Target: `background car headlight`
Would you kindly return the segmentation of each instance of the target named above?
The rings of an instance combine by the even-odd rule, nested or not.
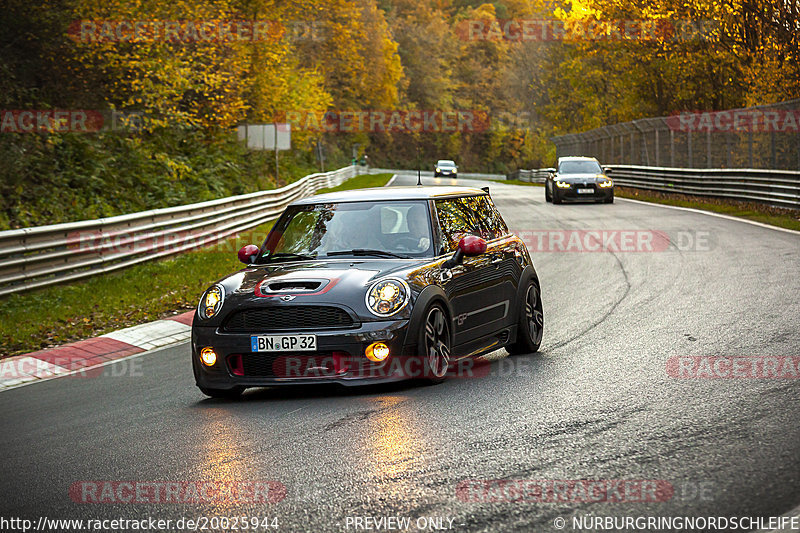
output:
[[[603,188],[607,188],[612,186],[613,184],[612,180],[609,179],[609,180],[598,182],[598,186]]]
[[[557,187],[562,188],[570,188],[570,183],[562,181],[556,181],[556,183]]]
[[[374,283],[367,292],[366,299],[367,306],[373,314],[382,317],[390,316],[401,310],[408,302],[410,295],[410,291],[406,282],[398,279],[386,279]]]
[[[438,166],[436,169],[436,172],[441,172],[441,170]]]
[[[201,299],[198,310],[201,318],[210,318],[218,314],[222,306],[224,298],[224,289],[219,285],[215,285],[208,289]]]

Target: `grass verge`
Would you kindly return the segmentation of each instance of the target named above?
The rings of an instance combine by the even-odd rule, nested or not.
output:
[[[337,187],[322,189],[318,190],[318,194],[337,191],[357,189],[361,188],[380,187],[386,185],[391,178],[393,174],[389,173],[384,173],[380,174],[365,174],[349,179]]]
[[[776,207],[758,203],[716,199],[673,193],[662,193],[655,191],[647,191],[616,186],[614,194],[620,197],[661,204],[705,210],[726,215],[735,216],[783,228],[800,231],[800,211],[796,210]]]
[[[268,223],[213,246],[167,259],[139,265],[117,272],[94,277],[78,282],[48,287],[34,291],[9,295],[0,299],[0,358],[29,352],[103,334],[119,329],[194,309],[203,290],[216,280],[240,268],[236,253],[241,246],[251,243],[260,244],[273,224]],[[334,188],[325,191],[384,186],[392,174],[375,174],[355,177]]]
[[[542,187],[545,185],[541,183],[534,183],[517,180],[505,180],[503,181],[499,181],[499,183],[514,185],[533,186]]]

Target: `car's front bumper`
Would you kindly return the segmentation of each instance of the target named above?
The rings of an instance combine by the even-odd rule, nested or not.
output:
[[[435,172],[435,177],[449,177],[456,178],[457,176],[457,171],[438,171],[440,172]]]
[[[392,320],[375,322],[363,322],[359,328],[321,331],[273,332],[268,334],[317,334],[317,352],[276,353],[251,351],[251,334],[221,332],[216,327],[192,326],[192,362],[196,383],[199,387],[226,390],[237,386],[248,387],[334,383],[345,385],[361,385],[404,380],[423,376],[419,358],[414,356],[414,345],[406,346],[408,325],[408,320]],[[389,346],[391,356],[381,363],[370,362],[365,355],[366,346],[379,341],[383,342]],[[201,362],[199,354],[203,347],[212,347],[217,355],[217,362],[210,367]],[[242,357],[243,364],[240,370],[244,375],[235,374],[231,364],[231,357]]]

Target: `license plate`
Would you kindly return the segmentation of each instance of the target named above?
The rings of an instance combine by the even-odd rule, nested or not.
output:
[[[285,352],[308,351],[317,351],[317,340],[316,335],[270,335],[266,336],[251,336],[251,352]]]
[[[581,189],[577,189],[577,193],[580,194],[590,194],[594,193],[594,189],[588,188],[579,188]]]

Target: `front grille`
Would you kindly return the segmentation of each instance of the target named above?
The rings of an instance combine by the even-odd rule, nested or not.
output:
[[[332,352],[296,353],[271,353],[248,353],[242,355],[244,377],[295,378],[332,377],[337,375],[336,368]]]
[[[272,331],[288,331],[348,328],[356,325],[350,315],[341,308],[329,306],[277,306],[242,310],[234,312],[224,324],[223,329],[228,332],[237,332],[256,333]]]

